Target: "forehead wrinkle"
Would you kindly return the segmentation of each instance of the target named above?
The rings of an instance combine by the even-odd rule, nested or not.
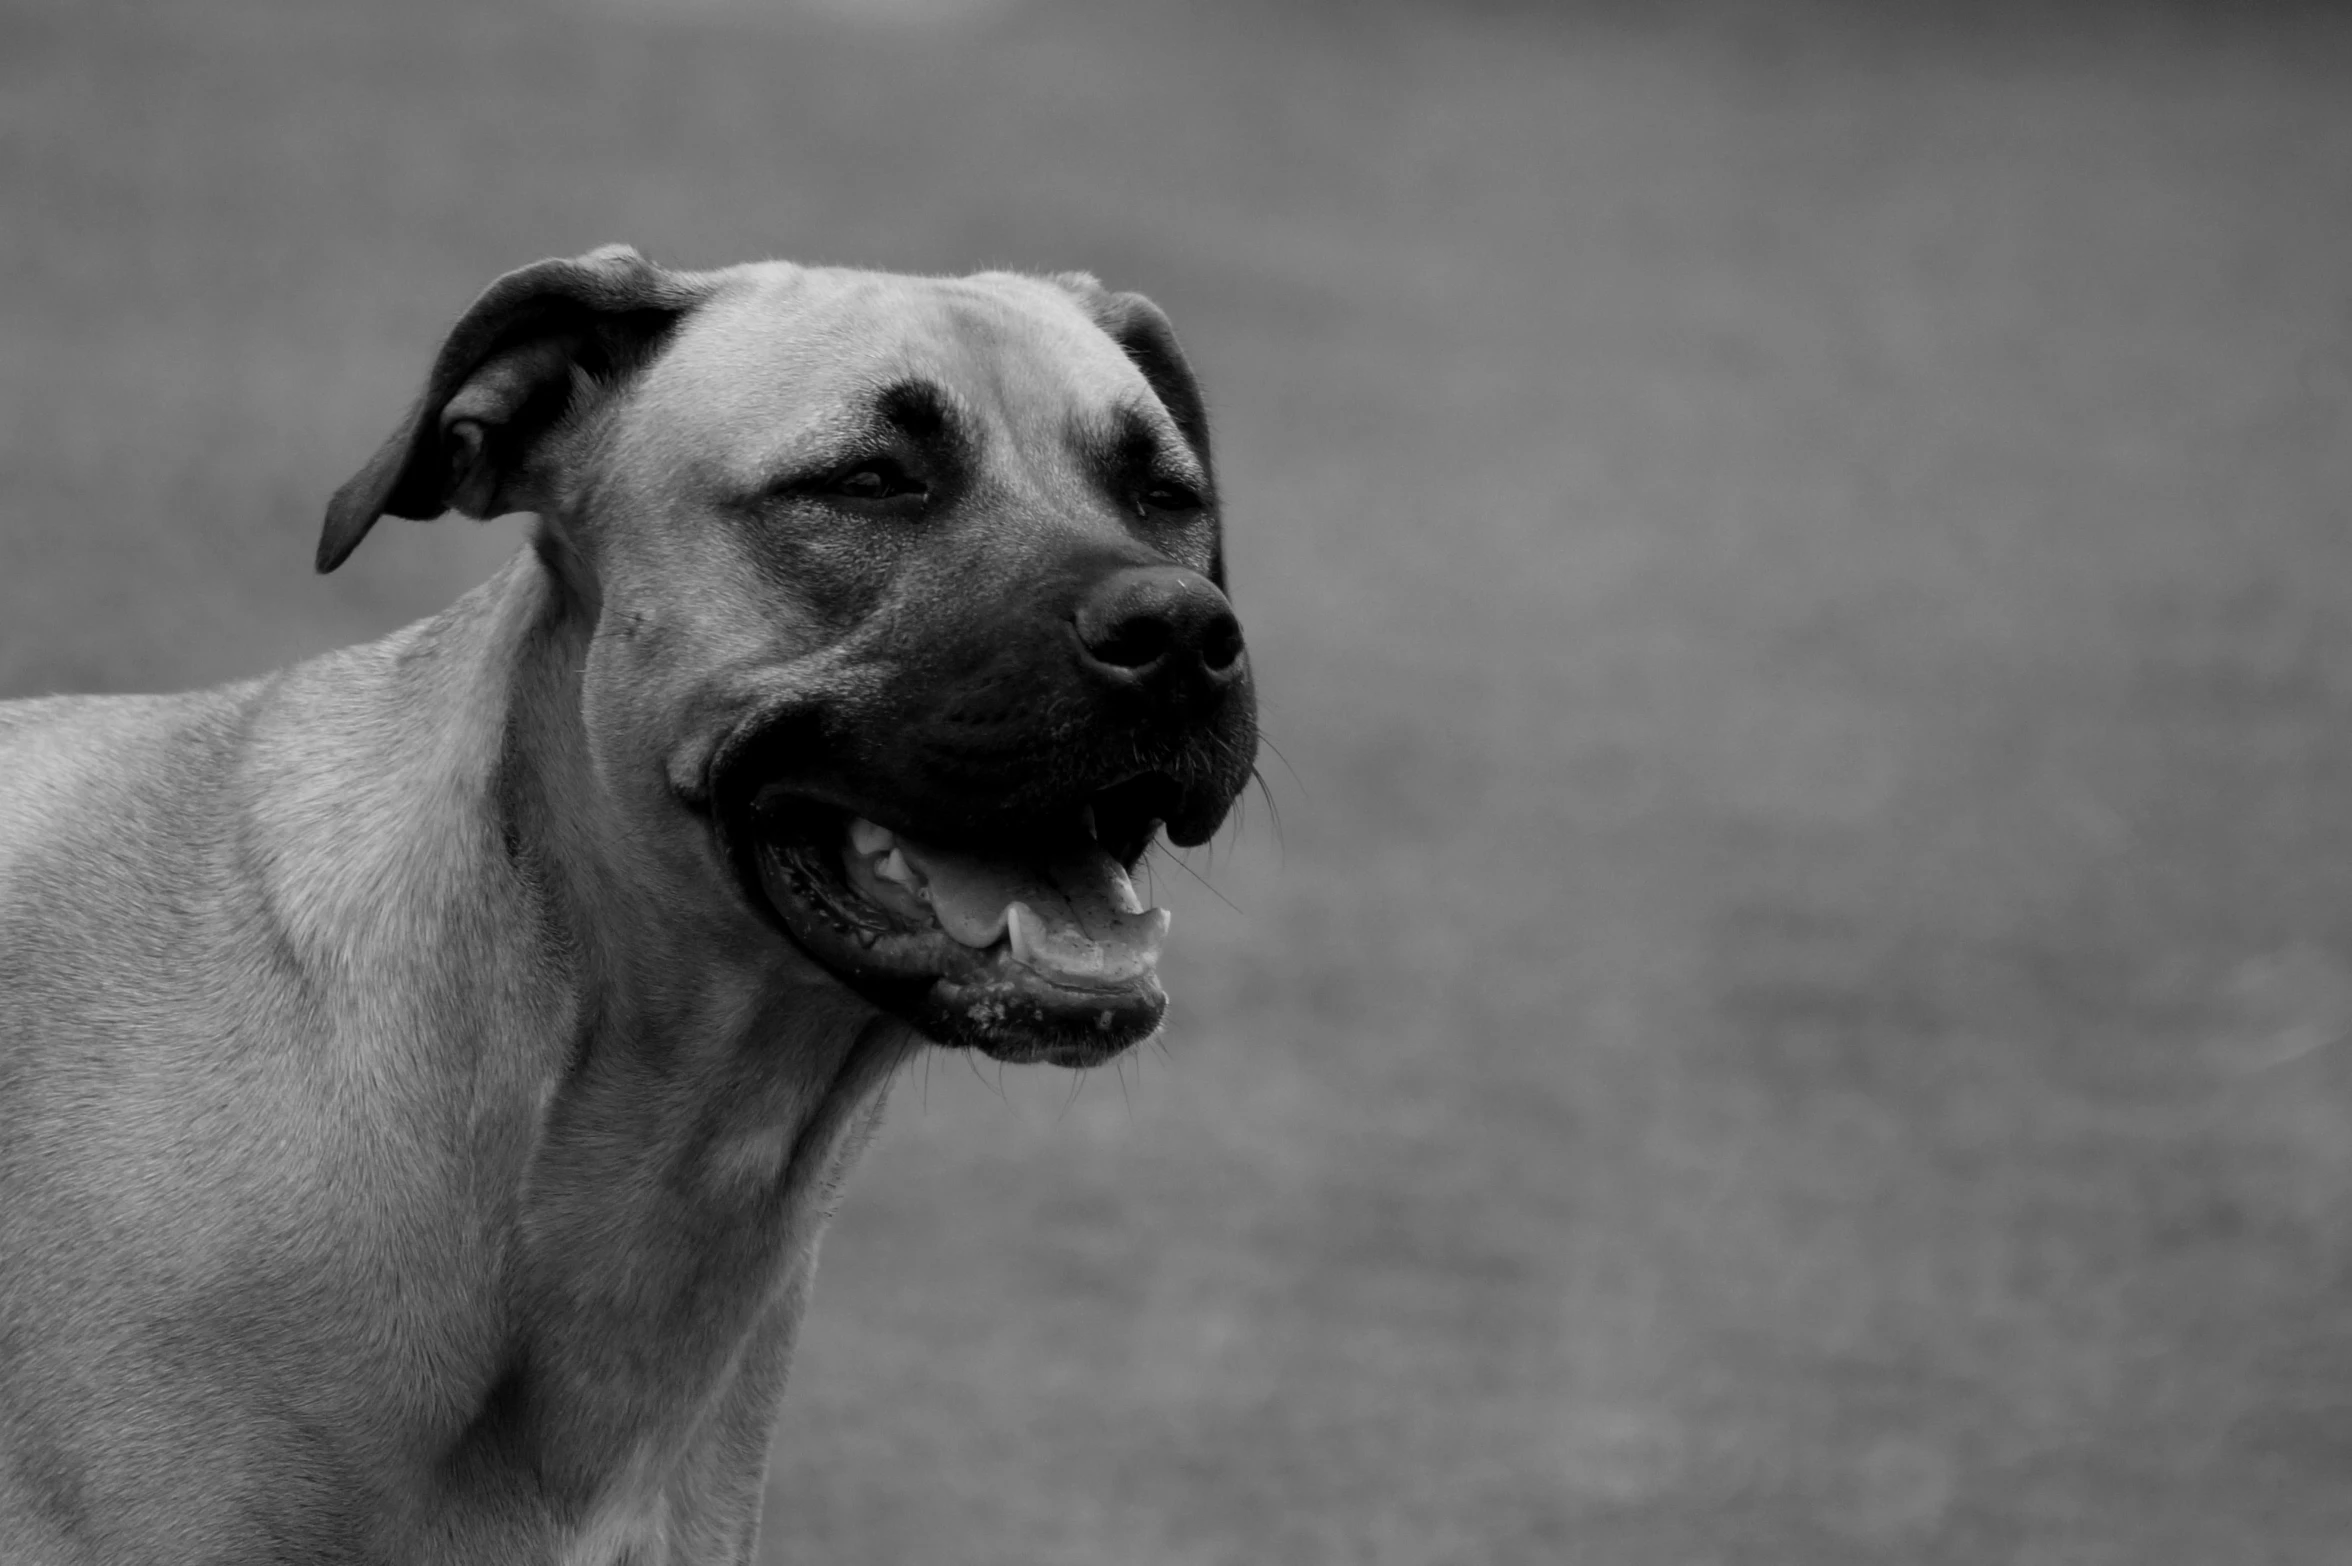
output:
[[[957,355],[968,373],[984,386],[993,431],[1032,459],[1073,478],[1083,478],[1138,423],[1162,450],[1188,454],[1188,448],[1136,369],[1070,302],[1065,309],[1040,308],[1027,298],[1010,298],[997,289],[972,289],[940,303]],[[1177,458],[1189,477],[1196,466],[1187,455]]]
[[[778,477],[816,452],[844,450],[874,443],[883,426],[870,402],[821,398],[814,400],[796,414],[769,428],[746,467],[761,478]]]
[[[909,392],[935,402],[945,428],[937,439],[952,447],[968,446],[973,440],[974,416],[962,397],[929,375],[884,365],[868,369],[815,397],[764,444],[755,465],[764,473],[780,474],[815,453],[847,454],[888,444],[896,434],[921,441],[926,440],[892,414],[888,404]]]
[[[942,443],[951,447],[968,447],[973,443],[976,423],[971,407],[942,379],[924,375],[911,375],[894,380],[870,395],[878,419],[918,443]]]
[[[1080,409],[1070,421],[1069,438],[1074,446],[1104,467],[1114,467],[1138,454],[1149,454],[1174,476],[1205,487],[1208,477],[1173,420],[1157,400],[1127,397],[1102,410]]]
[[[903,279],[800,269],[787,274],[745,276],[687,329],[693,350],[664,369],[666,418],[677,440],[748,480],[775,476],[827,447],[843,452],[886,436],[879,401],[894,385],[926,382],[972,448],[1003,447],[1060,469],[1094,453],[1087,448],[1122,405],[1140,412],[1173,462],[1192,470],[1190,451],[1132,363],[1054,286],[1027,278]]]
[[[948,311],[969,349],[985,369],[999,405],[1027,414],[1022,434],[1033,447],[1055,442],[1087,464],[1107,467],[1137,445],[1146,446],[1177,477],[1205,488],[1209,477],[1195,450],[1139,369],[1054,284],[1035,285],[1052,302],[1043,310],[996,289],[973,289],[954,300]],[[1020,370],[1042,367],[1042,373],[1021,377],[1022,396],[1013,394],[1013,380]],[[1035,395],[1050,387],[1059,397]]]

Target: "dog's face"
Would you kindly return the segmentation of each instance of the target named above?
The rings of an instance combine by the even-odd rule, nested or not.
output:
[[[1014,1060],[1095,1062],[1156,1029],[1166,1003],[1154,970],[1167,916],[1137,899],[1129,875],[1159,831],[1186,845],[1212,834],[1250,775],[1256,744],[1251,680],[1239,627],[1224,596],[1219,516],[1199,396],[1157,309],[1081,279],[919,279],[772,265],[687,276],[606,251],[556,268],[591,268],[587,302],[538,303],[445,366],[450,387],[374,468],[377,511],[540,509],[550,558],[596,615],[580,700],[595,765],[683,895],[726,900],[765,925],[782,961],[803,958],[935,1039]]]

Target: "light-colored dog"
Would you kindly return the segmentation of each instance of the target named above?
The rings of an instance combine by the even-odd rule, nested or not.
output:
[[[1141,908],[1126,875],[1157,832],[1198,843],[1223,820],[1256,752],[1248,661],[1228,605],[1201,400],[1160,311],[1080,277],[926,280],[775,264],[678,274],[618,246],[502,277],[455,326],[407,423],[331,503],[318,565],[335,568],[381,515],[538,513],[532,548],[447,613],[253,683],[168,698],[54,698],[0,705],[0,1559],[8,1563],[651,1563],[750,1559],[770,1434],[822,1227],[896,1066],[926,1039],[1013,1060],[1089,1064],[1151,1033],[1165,1005],[1153,968],[1165,915]]]

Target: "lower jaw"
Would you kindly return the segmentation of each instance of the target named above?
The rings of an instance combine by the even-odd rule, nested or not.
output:
[[[1064,1066],[1086,1066],[1106,1060],[1157,1032],[1168,1002],[1156,979],[1116,990],[1082,991],[1021,973],[963,982],[943,979],[933,984],[926,1006],[938,1020],[938,1028],[924,1030],[940,1042],[965,1045],[1010,1063],[1040,1062]]]
[[[1156,1033],[1165,1015],[1167,998],[1154,973],[1099,987],[1054,978],[1014,959],[1003,941],[983,950],[962,945],[941,931],[904,931],[865,923],[834,911],[807,872],[772,846],[758,851],[760,881],[769,904],[793,942],[857,995],[909,1023],[937,1045],[971,1048],[1008,1063],[1085,1067],[1107,1060]]]

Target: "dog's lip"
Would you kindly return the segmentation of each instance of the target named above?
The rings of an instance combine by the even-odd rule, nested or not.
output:
[[[1167,1004],[1155,966],[1168,915],[1141,907],[1119,866],[1098,846],[1075,847],[1069,839],[1013,845],[995,856],[935,849],[829,797],[772,787],[762,790],[741,826],[745,840],[734,846],[748,891],[794,944],[866,997],[913,1022],[940,1043],[972,1046],[1007,1062],[1085,1065],[1102,1061],[1156,1031]],[[912,850],[910,861],[942,880],[939,909],[892,908],[859,890],[847,839],[853,823],[869,837],[868,850]],[[1088,907],[1084,867],[1055,871],[1050,859],[1090,851],[1106,884]],[[1002,893],[1007,900],[994,927],[973,912]],[[958,875],[978,880],[959,909],[948,899]],[[1120,888],[1127,893],[1119,907],[1103,906]]]

